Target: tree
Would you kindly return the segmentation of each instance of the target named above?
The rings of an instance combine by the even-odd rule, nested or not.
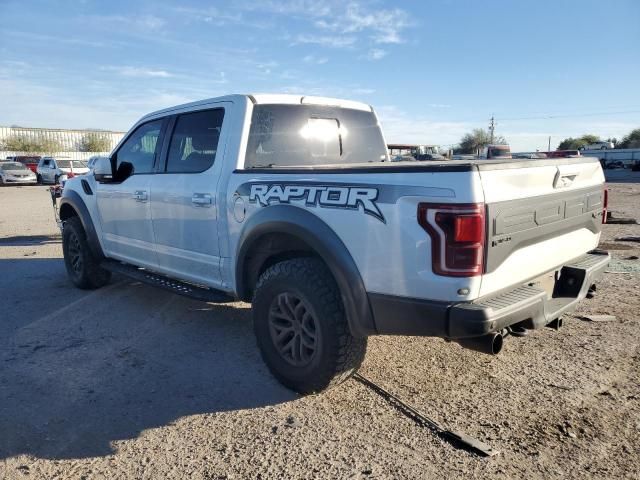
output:
[[[40,134],[32,136],[22,134],[20,135],[13,135],[5,139],[4,144],[6,150],[19,152],[40,153],[47,153],[49,154],[58,152],[62,150],[62,148],[59,142],[55,140],[47,138]]]
[[[469,154],[474,154],[479,150],[492,143],[491,140],[491,136],[489,131],[482,129],[475,129],[470,133],[468,133],[463,136],[459,144],[459,148],[455,149],[456,153]],[[501,136],[494,136],[493,144],[507,144],[505,138]]]
[[[621,140],[616,146],[616,148],[640,148],[640,128],[632,131]]]
[[[107,134],[96,132],[92,132],[84,135],[79,143],[79,147],[80,151],[87,152],[105,152],[111,150],[111,140]]]
[[[590,144],[600,141],[600,137],[592,134],[585,134],[580,137],[576,138],[569,137],[563,140],[558,146],[557,150],[578,150]]]

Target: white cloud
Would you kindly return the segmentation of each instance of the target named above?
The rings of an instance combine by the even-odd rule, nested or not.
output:
[[[370,60],[374,61],[379,60],[383,58],[387,55],[388,52],[382,49],[375,48],[368,51],[367,58]]]
[[[92,15],[80,17],[91,23],[101,25],[125,26],[138,31],[147,32],[156,32],[164,27],[168,23],[165,19],[153,14],[145,14],[136,16],[114,15]]]
[[[377,1],[364,0],[356,1],[326,0],[321,4],[313,0],[291,0],[287,1],[257,1],[235,4],[236,7],[255,12],[262,12],[290,17],[309,22],[321,32],[331,32],[340,37],[308,34],[312,42],[299,41],[299,43],[315,43],[331,47],[344,47],[346,42],[351,46],[357,41],[367,39],[367,43],[380,44],[397,44],[404,43],[403,32],[413,24],[407,12],[399,8],[387,9],[376,7]]]
[[[304,63],[311,64],[316,64],[318,65],[325,64],[330,60],[326,57],[317,57],[313,55],[307,55],[302,59]]]
[[[288,16],[315,17],[321,17],[330,15],[335,7],[328,2],[320,3],[315,0],[290,0],[286,1],[270,0],[257,0],[241,3],[237,6],[246,10],[259,11]]]
[[[151,30],[157,30],[163,27],[167,22],[163,19],[154,15],[142,15],[133,19],[134,23],[146,29]]]
[[[357,95],[370,95],[374,93],[375,93],[376,90],[371,88],[355,88],[354,90],[353,88],[353,93]]]
[[[174,77],[175,75],[165,70],[159,70],[147,68],[140,67],[126,66],[107,66],[105,67],[101,67],[101,70],[108,71],[112,71],[117,73],[123,76],[134,77],[148,77],[167,78]]]
[[[356,42],[356,38],[352,36],[338,36],[324,35],[302,34],[295,37],[293,44],[315,44],[327,47],[336,48],[345,48],[353,46]]]
[[[347,4],[344,10],[339,12],[327,19],[316,20],[315,25],[320,28],[340,32],[344,34],[363,32],[368,32],[375,43],[384,44],[391,44],[404,43],[400,33],[411,25],[408,14],[403,10],[397,8],[392,10],[367,8],[356,2]]]

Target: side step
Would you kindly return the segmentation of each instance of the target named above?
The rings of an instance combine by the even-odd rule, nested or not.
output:
[[[222,303],[227,303],[236,301],[236,299],[222,291],[181,281],[169,278],[163,275],[130,265],[112,260],[105,260],[100,266],[112,272],[124,275],[134,280],[165,289],[174,293],[205,302]]]

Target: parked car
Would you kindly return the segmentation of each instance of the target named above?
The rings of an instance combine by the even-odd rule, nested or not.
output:
[[[22,163],[33,172],[37,174],[37,167],[42,156],[26,156],[17,156],[13,157],[13,161],[21,162]]]
[[[611,142],[607,141],[599,141],[592,143],[585,146],[580,149],[582,150],[597,150],[614,149],[615,145]]]
[[[302,393],[319,392],[342,382],[358,370],[365,356],[368,336],[382,334],[442,337],[479,352],[497,355],[507,334],[560,324],[560,318],[584,299],[604,272],[611,257],[597,248],[607,205],[603,173],[597,158],[541,159],[525,162],[500,159],[418,162],[390,162],[377,116],[370,105],[344,100],[288,95],[229,95],[161,110],[140,118],[110,157],[98,159],[91,174],[67,180],[60,202],[64,263],[71,282],[81,289],[104,287],[113,271],[203,301],[223,303],[240,300],[252,302],[254,332],[265,363],[285,386]]]
[[[51,157],[45,157],[41,158],[36,171],[38,183],[48,183],[59,184],[61,177],[65,176],[68,178],[72,178],[77,175],[82,175],[89,172],[86,162],[80,160],[58,159]]]
[[[37,182],[36,175],[21,162],[4,161],[0,163],[0,185],[15,185],[36,184]]]

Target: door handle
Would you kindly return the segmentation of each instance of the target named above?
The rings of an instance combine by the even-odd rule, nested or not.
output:
[[[148,200],[148,196],[147,192],[142,190],[138,190],[133,193],[133,198],[137,201],[141,202],[145,202]]]
[[[210,194],[196,193],[194,193],[191,199],[192,203],[193,204],[198,207],[208,207],[212,205],[212,198]]]

